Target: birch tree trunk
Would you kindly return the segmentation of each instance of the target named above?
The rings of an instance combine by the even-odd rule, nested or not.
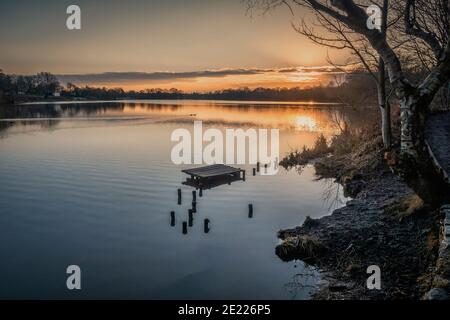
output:
[[[387,98],[386,94],[385,67],[384,62],[381,57],[379,60],[379,81],[377,86],[378,96],[378,102],[381,114],[381,128],[384,147],[388,149],[391,147],[391,114],[390,105]]]
[[[386,72],[384,60],[380,56],[378,65],[379,71],[379,77],[377,89],[378,93],[378,100],[381,113],[381,121],[382,119],[381,127],[383,142],[385,148],[388,149],[391,147],[391,128],[390,105],[386,95]],[[385,40],[387,36],[387,22],[388,16],[389,0],[383,0],[382,16],[381,33]]]
[[[417,148],[420,143],[420,139],[423,138],[422,128],[419,123],[419,118],[417,112],[417,102],[413,95],[408,95],[400,101],[401,135],[401,153],[412,158],[417,159],[419,155]]]

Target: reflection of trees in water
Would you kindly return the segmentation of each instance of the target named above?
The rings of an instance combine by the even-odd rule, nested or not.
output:
[[[66,117],[89,116],[103,114],[111,110],[122,111],[125,105],[121,104],[100,103],[92,104],[73,103],[65,105],[63,104],[51,104],[27,105],[17,106],[13,105],[3,107],[0,115],[0,119],[16,119],[13,121],[0,121],[0,134],[10,128],[16,126],[38,126],[42,129],[52,129],[60,123],[60,118]],[[43,120],[36,121],[36,119],[41,119]]]
[[[116,101],[118,102],[97,102],[42,104],[15,106],[7,106],[0,109],[0,119],[17,119],[17,121],[11,122],[0,121],[0,132],[5,130],[15,125],[29,125],[22,119],[77,117],[85,117],[106,115],[110,113],[124,113],[126,109],[133,110],[140,109],[146,111],[173,112],[181,110],[185,107],[191,107],[192,112],[196,113],[194,106],[200,110],[202,106],[212,109],[218,116],[227,114],[240,113],[248,114],[247,120],[237,116],[237,122],[233,124],[232,119],[224,118],[222,122],[218,119],[201,119],[206,122],[212,121],[211,125],[217,125],[221,124],[242,126],[245,121],[250,121],[247,126],[269,126],[264,119],[279,119],[275,126],[286,129],[295,129],[295,123],[287,123],[298,116],[312,117],[319,130],[330,132],[339,132],[337,124],[347,124],[352,128],[362,127],[367,121],[368,116],[374,118],[369,113],[358,108],[320,105],[303,106],[279,104],[255,104],[211,102],[187,103],[165,103]],[[51,128],[56,122],[42,123],[42,128]],[[254,118],[252,115],[260,115]]]
[[[289,293],[292,299],[296,299],[299,294],[305,293],[306,290],[310,296],[311,292],[315,290],[319,274],[318,270],[314,267],[309,265],[304,264],[301,272],[296,274],[292,276],[292,280],[284,285],[285,290]]]
[[[121,111],[125,108],[123,103],[111,104],[113,103],[72,103],[68,104],[40,104],[16,106],[6,106],[1,114],[1,118],[6,119],[36,118],[52,118],[69,117],[87,115],[96,115],[108,112],[109,111]]]
[[[332,179],[328,178],[322,178],[318,177],[316,181],[321,181],[322,186],[322,190],[321,199],[327,207],[327,211],[331,211],[341,207],[345,204],[344,197],[344,193],[342,185],[338,183]],[[303,164],[305,165],[284,166],[285,170],[289,170],[294,169],[300,176],[308,164]]]
[[[340,207],[345,204],[342,199],[343,193],[343,189],[341,185],[332,179],[322,179],[323,190],[321,199],[328,207],[328,211],[331,211]]]
[[[6,130],[14,125],[14,122],[12,122],[0,121],[0,138],[2,138],[6,136]]]
[[[44,120],[34,121],[27,120],[9,121],[0,121],[0,138],[4,138],[7,137],[8,133],[7,129],[15,127],[17,128],[24,127],[22,128],[27,128],[33,126],[37,127],[41,130],[48,130],[48,131],[52,130],[57,127],[61,120],[57,119],[42,119]]]
[[[8,105],[0,107],[0,120],[5,119],[4,121],[0,121],[0,137],[4,137],[7,129],[17,126],[18,127],[20,126],[25,127],[31,125],[37,125],[41,128],[46,129],[50,129],[54,127],[59,123],[59,119],[44,119],[37,121],[33,119],[46,118],[57,118],[61,116],[55,107],[57,105],[50,107],[36,106],[22,106]]]
[[[352,128],[358,129],[364,126],[368,123],[367,119],[372,119],[378,115],[377,109],[350,107],[346,106],[326,105],[302,104],[250,103],[223,102],[213,101],[209,102],[203,101],[174,104],[159,103],[126,103],[126,108],[131,109],[139,107],[147,110],[170,111],[180,110],[186,108],[196,114],[200,115],[199,120],[203,120],[204,123],[234,125],[244,125],[260,127],[275,127],[281,129],[296,130],[301,129],[295,119],[302,118],[309,119],[314,125],[314,131],[332,134],[340,131],[336,124],[336,120],[342,126],[346,124]],[[207,118],[212,112],[224,118]],[[208,113],[205,119],[201,117],[202,113],[207,109]],[[235,119],[231,119],[225,115],[235,116]],[[308,127],[304,130],[308,131]]]
[[[346,128],[355,131],[362,129],[367,125],[374,123],[379,117],[379,112],[374,108],[364,108],[346,107],[337,108],[329,109],[325,110],[329,120],[330,125],[334,127],[336,132],[340,133]]]

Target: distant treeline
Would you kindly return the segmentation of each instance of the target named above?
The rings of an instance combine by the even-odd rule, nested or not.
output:
[[[54,94],[55,92],[59,92],[62,88],[56,76],[50,73],[46,72],[42,72],[35,75],[24,76],[20,75],[8,75],[3,73],[0,68],[0,92],[9,97],[18,95],[23,94],[36,95],[44,97],[47,97]]]
[[[310,101],[335,103],[336,102],[352,105],[367,104],[376,102],[376,92],[375,85],[369,76],[363,73],[350,74],[340,78],[345,80],[334,82],[326,86],[319,86],[308,88],[249,88],[229,89],[207,92],[184,92],[174,88],[170,89],[155,88],[136,91],[125,91],[120,88],[100,88],[87,86],[83,87],[68,83],[65,87],[61,85],[56,76],[46,72],[39,73],[31,76],[23,76],[7,75],[0,71],[0,94],[17,99],[25,95],[45,98],[56,95],[64,99],[96,99],[105,100],[128,99],[192,99],[215,100],[239,100],[270,101]]]
[[[346,104],[351,104],[366,103],[376,98],[376,89],[374,83],[368,75],[364,74],[351,74],[339,85],[335,83],[327,86],[319,86],[308,88],[250,88],[228,89],[206,92],[196,92],[188,93],[174,88],[170,89],[166,89],[154,88],[137,91],[133,90],[129,91],[125,91],[120,88],[111,88],[79,87],[69,83],[65,89],[61,92],[61,96],[91,99],[95,98],[107,100],[114,99],[191,99],[214,100],[242,100],[265,101],[305,101],[328,102],[338,102]]]

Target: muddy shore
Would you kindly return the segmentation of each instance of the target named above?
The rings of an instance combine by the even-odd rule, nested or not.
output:
[[[439,243],[439,223],[441,218],[438,211],[427,207],[417,195],[389,169],[377,147],[370,150],[366,147],[344,156],[323,158],[316,162],[315,167],[319,177],[333,177],[343,185],[345,192],[353,198],[345,206],[334,211],[331,215],[316,219],[307,218],[301,226],[290,229],[280,230],[278,235],[283,241],[276,249],[276,254],[284,261],[298,259],[315,266],[324,272],[325,278],[313,296],[314,299],[420,299],[432,286],[433,272],[438,255]],[[368,277],[367,266],[378,265],[381,271],[381,290],[368,290],[366,283]]]

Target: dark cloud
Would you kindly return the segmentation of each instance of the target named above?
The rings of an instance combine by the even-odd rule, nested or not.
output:
[[[312,72],[325,74],[330,74],[342,73],[342,71],[332,66],[322,66],[320,67],[291,67],[266,69],[262,68],[235,68],[204,70],[188,72],[109,72],[94,74],[63,74],[57,75],[58,79],[64,84],[70,83],[81,84],[101,84],[106,85],[110,84],[139,83],[169,83],[173,81],[182,82],[186,82],[193,81],[198,78],[222,78],[228,76],[276,74],[289,76],[291,74],[299,74],[297,73],[307,74]]]
[[[149,73],[143,72],[110,72],[95,74],[69,74],[57,75],[58,79],[64,83],[71,82],[82,82],[86,83],[93,82],[97,83],[120,82],[126,81],[147,80],[152,81],[189,79],[203,77],[223,77],[231,75],[249,75],[260,74],[274,71],[270,69],[220,69],[218,70],[209,70],[189,72],[153,72]]]
[[[298,69],[299,72],[306,73],[314,72],[331,73],[341,73],[342,71],[341,69],[331,66],[323,66],[319,67],[310,67],[302,68]]]
[[[317,67],[303,67],[281,68],[277,70],[276,71],[280,73],[310,73],[314,72],[331,73],[341,73],[342,71],[341,69],[331,66],[319,66]]]
[[[281,73],[289,73],[298,72],[298,69],[296,68],[281,68],[283,69],[279,69],[278,72]]]

